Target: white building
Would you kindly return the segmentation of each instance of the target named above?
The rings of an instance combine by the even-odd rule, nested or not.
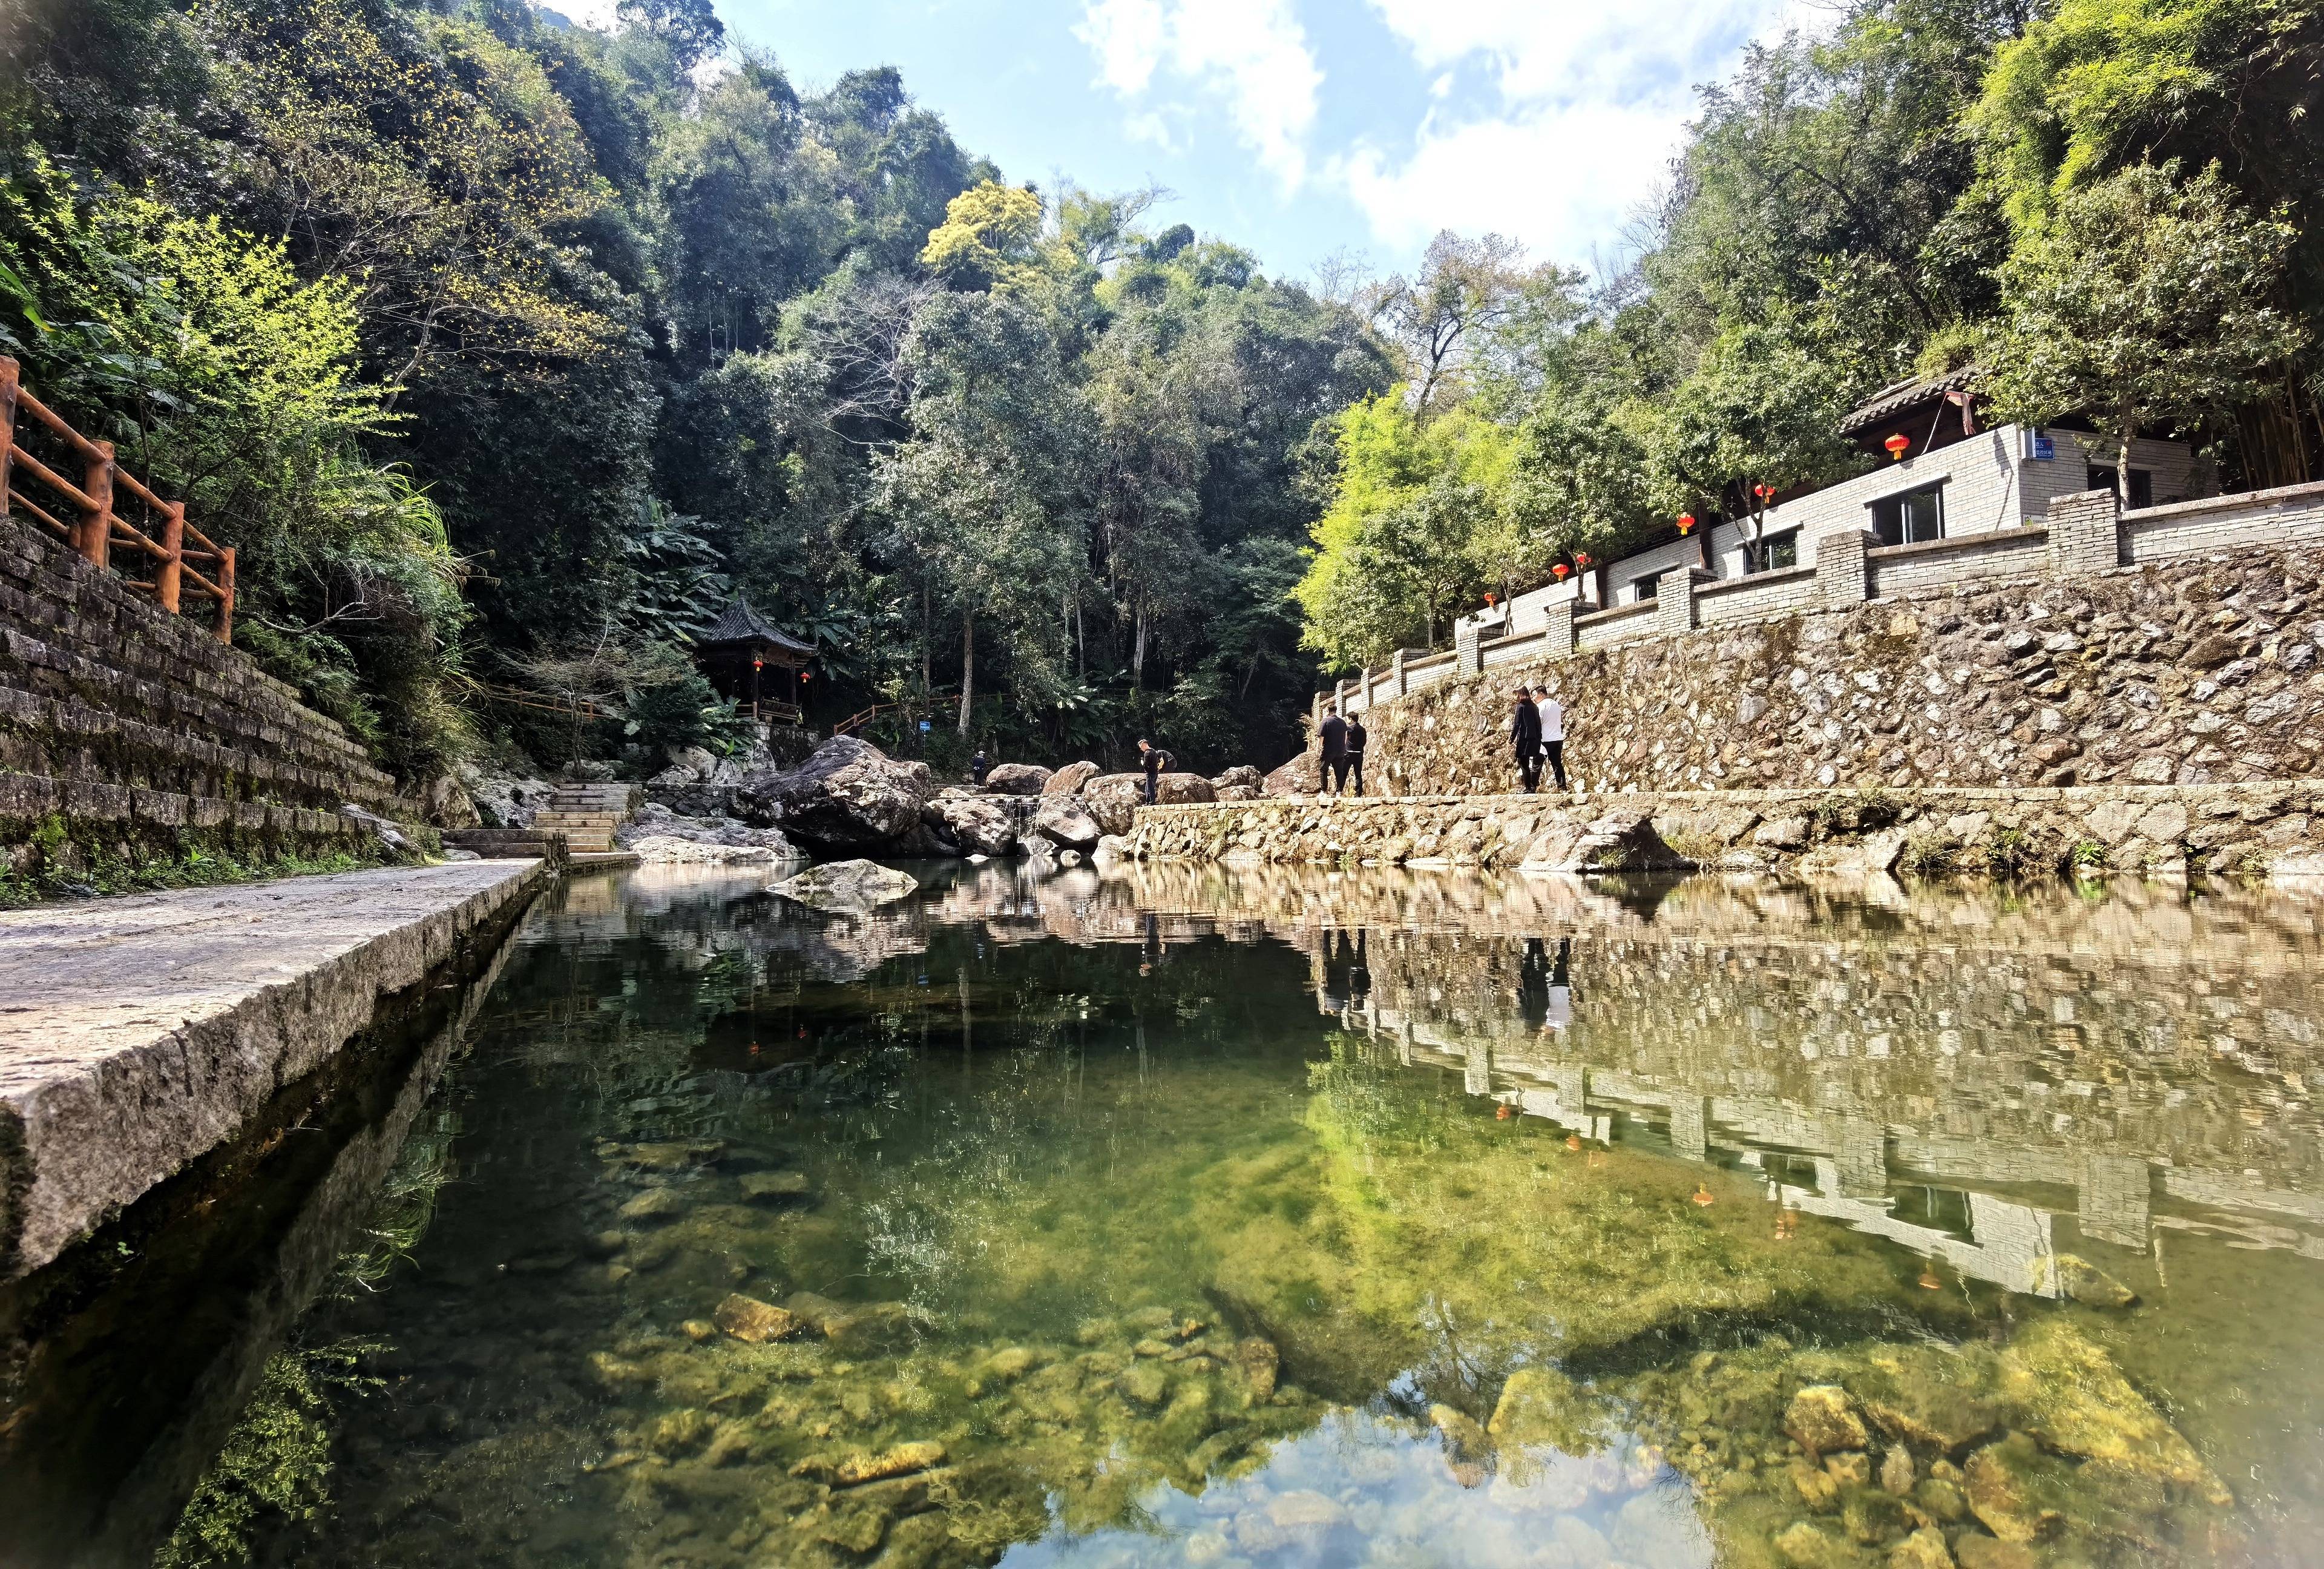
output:
[[[1821,538],[1852,531],[1870,532],[1884,545],[1907,545],[2015,529],[2043,520],[2051,498],[2117,485],[2113,441],[2073,429],[1978,425],[1969,371],[1891,385],[1849,415],[1840,428],[1877,463],[1867,472],[1829,486],[1780,497],[1766,516],[1764,546],[1755,565],[1747,550],[1748,521],[1700,526],[1685,536],[1676,531],[1646,549],[1517,596],[1509,604],[1468,616],[1486,639],[1534,632],[1545,624],[1547,605],[1569,598],[1599,609],[1652,600],[1661,574],[1679,567],[1699,567],[1719,581],[1808,566]],[[2140,438],[2132,444],[2126,511],[2211,495],[2211,478],[2183,442]],[[1887,443],[1902,437],[1901,456],[1893,456]]]

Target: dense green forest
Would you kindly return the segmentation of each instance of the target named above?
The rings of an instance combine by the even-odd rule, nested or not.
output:
[[[811,711],[823,724],[876,701],[940,717],[936,752],[1118,758],[1149,728],[1202,763],[1279,760],[1320,678],[1433,638],[1484,589],[1526,587],[1572,551],[1613,552],[1689,510],[1739,516],[1754,493],[1846,474],[1833,421],[1863,393],[1916,371],[1977,362],[2002,413],[2185,432],[2236,486],[2317,475],[2324,252],[2304,213],[2324,177],[2324,6],[2309,0],[1861,0],[1817,38],[1769,40],[1713,88],[1623,268],[1601,277],[1534,263],[1499,238],[1441,236],[1415,273],[1327,290],[1269,275],[1247,250],[1158,221],[1157,195],[1012,185],[877,67],[804,96],[774,59],[728,40],[708,0],[629,0],[610,36],[512,0],[35,0],[0,11],[0,342],[35,387],[242,549],[242,642],[416,780],[470,755],[563,760],[563,728],[492,688],[592,694],[617,714],[586,738],[600,752],[732,738],[734,725],[680,654],[733,591],[817,650]]]
[[[1637,223],[1636,261],[1610,278],[1533,266],[1495,242],[1440,239],[1420,280],[1374,288],[1361,304],[1403,341],[1407,391],[1363,403],[1334,426],[1339,462],[1300,599],[1327,666],[1377,662],[1399,645],[1445,641],[1450,617],[1488,592],[1531,588],[1576,551],[1601,558],[1661,532],[1683,512],[1748,522],[1759,485],[1779,492],[1846,477],[1868,460],[1835,436],[1835,423],[1863,397],[1901,378],[1977,365],[1992,413],[2039,423],[2077,417],[2108,437],[2135,429],[2192,439],[2232,490],[2324,477],[2324,237],[2311,211],[2324,183],[2324,5],[2296,0],[1858,0],[1828,32],[1753,46],[1735,78],[1708,88],[1666,189]]]

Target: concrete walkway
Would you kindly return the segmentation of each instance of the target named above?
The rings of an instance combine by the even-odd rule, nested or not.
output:
[[[0,1279],[31,1273],[154,1186],[236,1132],[279,1090],[313,1071],[372,1021],[379,1000],[419,983],[549,876],[538,861],[484,861],[421,868],[396,868],[35,908],[0,915]]]

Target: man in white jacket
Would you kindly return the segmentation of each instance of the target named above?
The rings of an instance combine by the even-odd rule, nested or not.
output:
[[[1562,705],[1545,688],[1536,688],[1534,692],[1540,718],[1543,751],[1554,773],[1555,788],[1561,791],[1568,790],[1569,787],[1563,765],[1563,738]]]

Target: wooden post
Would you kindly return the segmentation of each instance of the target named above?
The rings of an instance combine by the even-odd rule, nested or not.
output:
[[[96,453],[87,460],[83,490],[92,504],[81,521],[78,554],[100,568],[107,565],[113,515],[112,500],[115,448],[112,442],[92,442]]]
[[[18,363],[12,357],[0,357],[0,518],[8,515],[10,507],[8,492],[12,468],[14,423],[21,374]]]
[[[180,610],[185,508],[183,503],[173,503],[165,507],[161,543],[165,554],[155,574],[155,597],[164,613],[174,614]]]
[[[230,546],[220,546],[218,549],[218,575],[217,581],[220,592],[217,632],[217,641],[231,645],[233,614],[235,594],[235,549]]]

